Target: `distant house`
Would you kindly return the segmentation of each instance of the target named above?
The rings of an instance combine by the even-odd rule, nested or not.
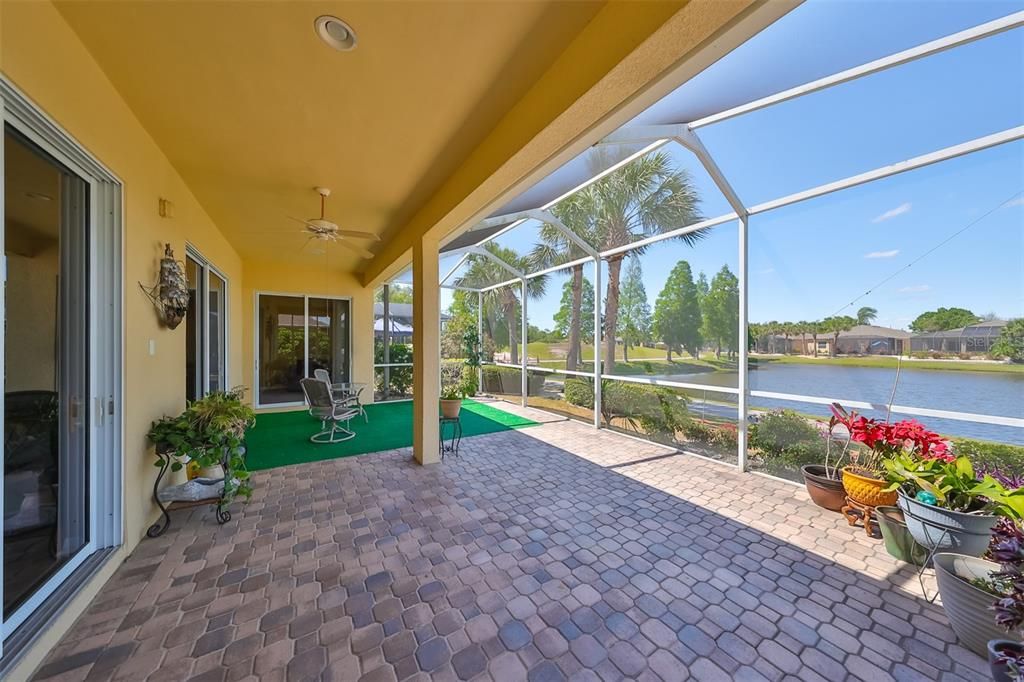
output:
[[[908,331],[871,325],[857,325],[849,330],[840,333],[838,339],[838,354],[865,355],[898,355],[903,353],[911,336]],[[818,334],[817,342],[808,334],[806,338],[806,346],[804,337],[800,335],[790,337],[789,342],[793,352],[808,355],[814,355],[817,349],[817,355],[831,355],[834,338],[833,334],[823,332]]]
[[[911,352],[934,352],[976,354],[983,354],[988,352],[992,345],[997,340],[1008,321],[1004,320],[986,320],[965,327],[944,331],[915,334],[911,337]]]
[[[390,303],[389,307],[390,325],[390,338],[392,343],[412,344],[413,327],[413,305],[408,303]],[[384,334],[384,306],[382,302],[375,302],[374,307],[374,339],[382,339]],[[440,316],[442,329],[450,316],[442,312]]]

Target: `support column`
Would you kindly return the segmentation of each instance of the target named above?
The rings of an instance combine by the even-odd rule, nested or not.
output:
[[[483,392],[482,371],[483,339],[483,292],[478,290],[477,331],[477,347],[478,353],[477,382],[478,392]]]
[[[415,241],[413,250],[413,456],[420,465],[440,462],[439,418],[438,409],[440,393],[440,347],[439,244],[437,240],[424,236]]]
[[[527,353],[528,349],[527,341],[528,335],[527,298],[527,281],[525,278],[521,280],[521,345],[522,350],[521,359],[521,406],[526,408],[527,404],[528,374],[527,370],[528,362],[528,357]]]
[[[382,288],[382,300],[383,312],[382,325],[383,361],[384,365],[383,372],[383,399],[386,400],[390,397],[390,343],[391,319],[390,312],[390,288],[389,284],[384,284]]]
[[[594,289],[595,293],[594,300],[594,338],[593,342],[594,350],[594,410],[593,419],[594,427],[599,429],[601,425],[601,402],[602,398],[601,383],[601,307],[600,303],[601,279],[601,261],[598,257],[593,260],[594,268]]]
[[[738,285],[738,389],[737,460],[739,469],[744,472],[747,467],[748,417],[748,396],[749,392],[748,373],[748,340],[749,336],[748,303],[748,219],[745,215],[739,222],[738,241],[738,271],[737,275]]]

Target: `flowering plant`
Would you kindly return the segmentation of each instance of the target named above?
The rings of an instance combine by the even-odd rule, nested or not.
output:
[[[868,448],[868,453],[863,459],[856,453],[851,453],[851,461],[859,467],[874,472],[879,471],[884,461],[903,453],[909,453],[926,460],[937,460],[951,463],[955,458],[949,450],[948,444],[936,433],[929,431],[921,424],[915,420],[905,420],[893,423],[882,422],[860,415],[854,411],[847,412],[839,403],[833,403],[830,407],[833,415],[830,421],[830,431],[838,424],[843,425],[849,433],[850,442],[860,443]]]

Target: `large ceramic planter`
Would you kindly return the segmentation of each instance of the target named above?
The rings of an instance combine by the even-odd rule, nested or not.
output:
[[[845,503],[845,490],[841,478],[835,478],[828,476],[826,467],[822,465],[803,465],[801,469],[807,491],[813,502],[819,506],[832,511],[839,511]]]
[[[455,419],[459,417],[462,401],[458,399],[451,400],[441,399],[440,404],[441,414],[443,418],[450,419]]]
[[[896,492],[883,492],[888,485],[885,480],[873,477],[869,472],[855,467],[847,466],[842,469],[843,474],[842,479],[844,488],[848,496],[856,502],[872,507],[883,506],[891,506],[896,504]]]
[[[957,637],[964,646],[980,656],[987,657],[987,641],[1004,637],[1006,632],[995,625],[994,612],[990,609],[996,600],[993,595],[971,584],[967,580],[989,577],[992,571],[1000,570],[999,564],[975,557],[951,553],[938,553],[934,558],[936,577],[943,608]]]
[[[916,542],[906,526],[903,513],[897,506],[881,506],[875,508],[875,518],[878,522],[886,550],[893,557],[903,562],[921,565],[927,560],[928,550]]]
[[[917,542],[928,549],[936,549],[942,552],[952,552],[977,557],[985,553],[989,545],[992,529],[998,520],[997,516],[963,513],[923,503],[899,491],[899,507],[904,513],[905,521],[909,531]]]
[[[1000,655],[1004,653],[1012,654],[1018,657],[1024,652],[1024,645],[1021,641],[1004,639],[995,639],[989,641],[987,645],[988,658],[991,674],[994,682],[1014,682],[1017,678],[1011,675],[1007,664],[1000,661]]]

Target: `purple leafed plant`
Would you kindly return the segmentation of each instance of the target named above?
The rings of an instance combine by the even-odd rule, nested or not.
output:
[[[1008,490],[1024,487],[1024,475],[1015,474],[1011,472],[1002,470],[993,466],[980,466],[975,469],[977,478],[981,480],[986,474],[991,476]]]
[[[989,554],[993,560],[1001,564],[1001,570],[992,574],[992,583],[1001,595],[993,606],[996,623],[1011,633],[1019,633],[1024,621],[1024,533],[1014,521],[1008,518],[1001,518],[994,529],[989,548]],[[1024,682],[1024,654],[1002,653],[1000,660],[1006,663],[1012,676],[1019,682]]]

